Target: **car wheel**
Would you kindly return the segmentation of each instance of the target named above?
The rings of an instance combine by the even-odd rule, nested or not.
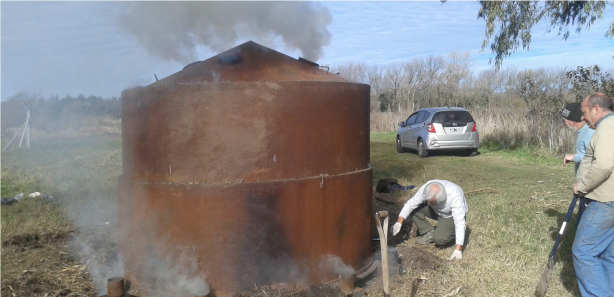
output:
[[[404,153],[405,150],[404,149],[402,146],[400,137],[398,136],[397,135],[396,141],[396,145],[397,153]]]
[[[469,155],[470,157],[477,156],[478,152],[478,149],[476,148],[472,148],[474,149],[470,149]]]
[[[419,157],[423,158],[428,157],[428,151],[427,151],[423,141],[421,138],[418,142],[417,149]]]

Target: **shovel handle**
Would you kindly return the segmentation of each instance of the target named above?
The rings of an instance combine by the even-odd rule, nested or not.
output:
[[[375,213],[378,218],[386,218],[388,215],[388,211],[378,211]]]
[[[388,220],[389,220],[387,211],[379,211],[375,213],[376,226],[380,237],[381,259],[384,297],[389,297],[390,293],[389,274],[388,252],[387,239]],[[384,223],[382,228],[381,218],[384,218]]]
[[[570,219],[576,204],[578,197],[577,195],[574,195],[565,218],[558,235],[552,250],[549,256],[549,259],[553,259],[554,256],[562,239],[565,229],[567,224]]]

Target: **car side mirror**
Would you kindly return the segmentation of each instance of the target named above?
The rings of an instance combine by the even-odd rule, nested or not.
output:
[[[398,122],[398,126],[403,127],[405,126],[405,122]]]

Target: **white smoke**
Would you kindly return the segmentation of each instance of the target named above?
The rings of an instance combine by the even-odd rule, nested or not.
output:
[[[198,266],[198,257],[194,248],[189,248],[169,249],[168,244],[164,244],[168,247],[164,248],[160,251],[148,250],[144,251],[147,255],[143,258],[144,262],[141,262],[136,266],[131,267],[133,272],[145,285],[144,289],[153,297],[182,296],[203,296],[209,294],[210,288],[205,275],[202,274]],[[169,241],[162,240],[168,243]]]
[[[343,275],[345,276],[350,275],[355,273],[355,269],[350,266],[345,264],[341,258],[335,255],[329,254],[322,257],[319,264],[320,268],[325,271],[331,271],[337,274]]]
[[[98,294],[103,294],[106,292],[107,280],[113,277],[122,276],[124,275],[124,266],[121,258],[109,260],[101,259],[101,252],[96,249],[84,236],[77,235],[71,238],[70,245],[71,248],[84,258],[83,263],[88,269],[92,282],[96,289]]]
[[[208,295],[210,291],[209,286],[204,277],[200,277],[197,258],[193,255],[194,251],[190,252],[183,251],[178,257],[167,256],[166,261],[161,261],[157,262],[159,269],[153,270],[154,283],[164,289],[152,293],[154,297],[166,297],[169,293],[173,296],[184,296],[188,293],[193,296],[203,296]]]
[[[327,8],[316,2],[301,2],[297,1],[279,2],[206,2],[133,2],[121,3],[126,6],[118,19],[119,26],[128,33],[135,36],[140,44],[150,53],[172,61],[186,63],[197,60],[196,54],[198,47],[205,47],[216,52],[222,51],[234,46],[239,37],[257,40],[270,40],[280,36],[288,49],[298,49],[306,59],[316,61],[323,53],[323,48],[330,43],[331,35],[327,28],[332,21],[332,16]]]

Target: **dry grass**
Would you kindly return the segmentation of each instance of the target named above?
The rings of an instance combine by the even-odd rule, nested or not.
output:
[[[512,149],[536,147],[545,151],[552,155],[557,155],[573,152],[575,141],[575,133],[563,126],[562,120],[558,113],[547,115],[533,115],[528,113],[523,109],[481,109],[469,110],[476,121],[480,135],[481,146],[487,146],[491,149]],[[406,119],[410,113],[405,114],[390,112],[371,112],[371,132],[390,132],[399,130],[397,123]]]
[[[63,139],[61,140],[95,136],[100,136],[111,137],[118,140],[121,136],[121,120],[102,117],[77,117],[71,118],[61,119],[47,126],[39,128],[34,127],[32,130],[32,141],[41,140],[54,140]]]
[[[42,199],[33,199],[27,198],[17,203],[5,207],[11,209],[3,216],[2,229],[2,243],[21,242],[28,238],[41,237],[41,238],[48,237],[62,236],[72,231],[73,227],[71,225],[62,214],[57,203],[49,203]],[[39,219],[23,219],[28,217],[37,218]]]
[[[31,145],[36,145],[36,143],[57,140],[68,140],[77,138],[90,137],[94,136],[111,138],[119,140],[121,137],[121,120],[104,117],[65,117],[52,121],[47,122],[44,126],[31,125]],[[2,132],[2,149],[18,131],[20,127],[3,127]],[[17,148],[21,134],[11,143],[11,148]],[[25,139],[21,146],[25,146]]]
[[[398,122],[406,120],[411,113],[387,112],[371,112],[370,117],[370,129],[371,133],[380,132],[387,132],[396,131],[398,128]]]
[[[26,195],[36,191],[56,197],[51,202],[41,198],[25,198],[14,204],[2,207],[2,296],[72,296],[97,296],[90,276],[95,268],[105,265],[107,254],[115,250],[113,228],[116,218],[113,212],[116,207],[115,191],[117,178],[121,171],[121,146],[117,140],[88,137],[65,140],[42,141],[34,143],[30,150],[12,150],[3,152],[2,169],[2,196],[12,196],[20,192]]]
[[[88,274],[87,268],[78,257],[66,249],[68,235],[58,235],[51,237],[41,237],[23,238],[19,241],[14,241],[2,244],[2,296],[96,296],[93,286]]]

